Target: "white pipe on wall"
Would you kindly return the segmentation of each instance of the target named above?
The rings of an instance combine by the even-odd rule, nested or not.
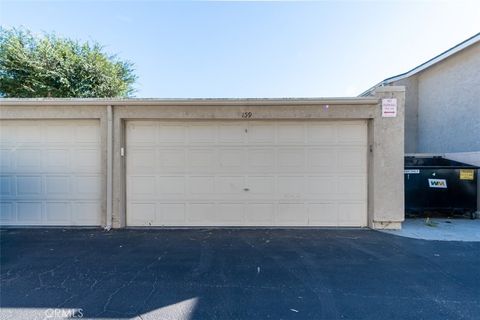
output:
[[[107,147],[107,187],[106,202],[107,200],[106,209],[106,221],[105,230],[109,231],[112,227],[113,209],[112,210],[113,202],[113,192],[112,194],[113,186],[113,113],[111,105],[107,105],[107,139],[106,143]]]

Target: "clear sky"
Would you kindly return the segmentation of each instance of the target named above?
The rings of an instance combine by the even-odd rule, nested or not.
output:
[[[104,45],[107,51],[134,62],[138,79],[136,96],[165,98],[210,97],[303,97],[354,96],[385,78],[407,71],[480,31],[480,1],[464,2],[391,2],[205,2],[115,1],[36,1],[32,2],[0,0],[0,22],[3,27],[23,26],[35,32],[55,32],[59,35],[82,40],[95,40]]]

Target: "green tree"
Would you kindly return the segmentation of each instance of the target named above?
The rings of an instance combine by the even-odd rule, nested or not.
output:
[[[7,29],[0,27],[0,96],[5,97],[30,98],[43,97],[78,97],[85,98],[128,97],[134,92],[133,85],[136,79],[131,62],[118,60],[116,56],[108,55],[98,43],[80,42],[74,40],[58,37],[53,34],[45,34],[41,36],[35,36],[30,32],[23,29]]]

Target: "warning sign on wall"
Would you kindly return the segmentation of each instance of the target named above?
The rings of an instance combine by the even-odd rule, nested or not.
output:
[[[395,98],[390,98],[388,99],[382,99],[382,117],[396,117],[397,115],[397,99]]]
[[[460,172],[460,179],[463,180],[474,180],[474,170],[472,169],[461,169]]]

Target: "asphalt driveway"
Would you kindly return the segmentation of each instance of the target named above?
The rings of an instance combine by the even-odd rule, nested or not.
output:
[[[480,242],[447,242],[410,239],[368,230],[156,230],[127,230],[113,231],[66,229],[1,229],[1,297],[1,319],[59,319],[63,317],[90,319],[346,319],[478,319],[480,315]]]

